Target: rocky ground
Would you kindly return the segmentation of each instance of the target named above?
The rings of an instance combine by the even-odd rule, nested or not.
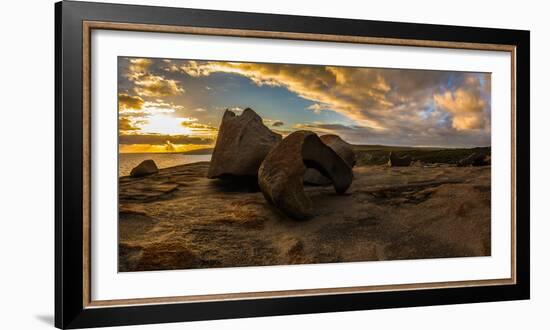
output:
[[[490,256],[490,166],[476,167],[457,167],[449,165],[416,166],[395,168],[379,165],[355,167],[353,183],[346,195],[336,195],[332,187],[305,187],[315,206],[315,216],[310,220],[299,222],[288,218],[267,202],[254,184],[230,183],[206,178],[209,162],[201,162],[163,169],[158,173],[140,178],[120,177],[119,202],[119,271],[129,271],[315,263],[477,256]]]

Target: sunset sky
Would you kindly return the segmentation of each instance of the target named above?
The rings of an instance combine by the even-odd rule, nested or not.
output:
[[[176,152],[213,147],[222,115],[227,107],[239,114],[246,107],[254,108],[269,128],[284,135],[296,130],[305,129],[322,134],[337,134],[350,143],[414,146],[469,147],[490,145],[491,109],[491,87],[490,74],[459,72],[278,64],[248,63],[161,59],[130,58],[120,57],[118,94],[119,112],[119,152]]]

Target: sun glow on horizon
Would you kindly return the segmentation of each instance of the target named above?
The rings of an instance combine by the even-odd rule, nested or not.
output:
[[[184,123],[188,123],[196,121],[196,119],[187,117],[174,117],[162,114],[156,114],[158,115],[151,116],[147,118],[145,123],[140,127],[142,133],[164,134],[171,135],[181,134],[182,135],[190,135],[194,132],[189,128],[181,124]]]
[[[213,148],[214,145],[208,145],[186,144],[173,144],[168,140],[166,144],[162,145],[156,144],[119,144],[119,153],[125,154],[128,153],[179,153],[192,151],[197,150]]]

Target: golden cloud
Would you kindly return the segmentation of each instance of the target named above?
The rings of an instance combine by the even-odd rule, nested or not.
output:
[[[143,105],[144,105],[144,101],[141,97],[137,96],[132,96],[124,93],[120,93],[118,96],[119,109],[122,110],[137,110],[142,109]]]
[[[122,131],[135,131],[140,129],[139,127],[135,126],[135,125],[132,121],[127,118],[119,118],[119,130]]]
[[[127,78],[134,83],[134,92],[141,96],[150,97],[161,97],[178,95],[184,93],[185,91],[178,83],[176,80],[168,79],[163,76],[154,74],[149,71],[154,62],[150,59],[142,58],[129,59],[128,71],[126,75]]]
[[[473,79],[473,77],[467,76],[464,86],[457,89],[453,92],[448,90],[442,94],[435,94],[433,98],[436,105],[452,115],[452,127],[458,130],[463,130],[482,129],[486,128],[488,117],[486,110],[488,106],[486,101],[481,96],[481,86],[478,80]]]
[[[258,85],[277,86],[284,87],[301,97],[316,102],[309,108],[317,113],[325,109],[329,109],[342,113],[348,117],[374,127],[380,127],[381,123],[366,114],[367,110],[372,111],[384,111],[393,105],[384,95],[389,92],[390,87],[378,70],[366,68],[355,68],[320,66],[281,64],[242,63],[226,62],[207,62],[187,61],[184,65],[172,66],[170,70],[183,72],[192,76],[207,76],[215,72],[222,72],[239,74],[247,77]]]
[[[188,128],[190,128],[194,131],[216,131],[219,129],[218,128],[208,125],[195,122],[196,121],[182,121],[181,124],[181,126]]]
[[[180,87],[177,81],[170,79],[166,79],[165,77],[147,73],[138,76],[131,79],[135,84],[134,91],[141,96],[154,97],[162,97],[178,95],[182,94],[186,91]]]
[[[184,108],[158,99],[185,93],[177,73],[195,77],[208,76],[219,72],[241,75],[259,86],[283,87],[295,95],[312,102],[305,105],[306,109],[318,114],[328,111],[335,112],[343,116],[319,116],[319,123],[308,123],[314,126],[301,128],[327,134],[331,132],[348,137],[352,141],[386,144],[406,142],[413,145],[490,145],[491,107],[490,74],[445,71],[305,65],[178,60],[130,59],[125,72],[129,84],[120,91],[128,91],[145,102],[122,100],[127,105],[121,106],[121,116],[127,116],[131,119],[150,119],[161,112],[171,119],[171,130],[157,130],[166,127],[165,123],[159,120],[158,125],[137,125],[143,129],[140,133],[157,132],[172,134],[188,133],[206,137],[215,137],[215,128],[195,121],[181,123],[178,116],[169,113]],[[282,121],[263,120],[275,130],[283,131],[286,126]],[[195,108],[189,109],[204,118],[205,104],[194,104]],[[239,113],[242,108],[233,108],[234,112]],[[334,120],[333,124],[326,124],[329,118]],[[346,127],[330,126],[346,123]],[[288,125],[296,124],[285,120]],[[161,145],[165,148],[166,140]],[[174,145],[179,145],[170,139]]]
[[[335,111],[354,121],[359,125],[380,130],[388,130],[403,129],[404,126],[413,125],[423,130],[434,127],[446,119],[441,112],[426,114],[426,108],[435,103],[439,109],[451,115],[452,127],[457,130],[485,127],[490,125],[490,119],[487,115],[491,104],[484,101],[484,96],[490,95],[490,80],[486,74],[451,73],[443,71],[386,69],[306,65],[222,62],[186,61],[181,65],[172,64],[168,70],[182,72],[194,77],[210,75],[217,72],[234,73],[244,76],[261,86],[276,86],[283,87],[303,98],[315,102],[306,108],[316,113],[326,110]],[[453,86],[447,86],[447,80],[451,74],[457,77]],[[486,83],[482,86],[479,82],[482,76]],[[460,85],[468,86],[461,90]]]
[[[459,89],[454,92],[455,93],[448,91],[441,95],[434,95],[434,100],[437,106],[438,106],[453,114],[452,124],[455,129],[459,130],[476,129],[480,129],[484,128],[485,124],[484,118],[481,115],[486,103],[482,100],[473,96],[462,89]]]
[[[136,74],[142,73],[143,74],[147,72],[152,63],[152,60],[144,58],[134,58],[136,59],[131,59],[129,60],[130,64],[128,68],[131,73],[135,73]]]
[[[185,106],[178,105],[172,102],[168,102],[158,99],[155,101],[144,101],[140,96],[130,96],[126,94],[119,94],[119,116],[139,118],[145,119],[153,115],[174,113],[178,111],[183,111]]]
[[[218,71],[217,69],[208,65],[204,65],[202,61],[200,64],[196,61],[190,60],[191,61],[186,61],[186,63],[180,66],[176,65],[172,65],[165,67],[165,70],[171,72],[183,72],[193,77],[206,76],[213,72]],[[209,62],[212,63],[218,63],[216,62]]]

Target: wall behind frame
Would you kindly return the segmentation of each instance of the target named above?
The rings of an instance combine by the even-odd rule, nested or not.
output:
[[[550,46],[546,41],[550,28],[543,1],[478,1],[466,0],[444,3],[434,0],[418,2],[402,0],[375,2],[344,0],[331,2],[280,0],[276,1],[218,0],[146,0],[120,1],[128,3],[318,16],[494,27],[531,30],[531,97],[532,205],[531,227],[532,233],[532,299],[527,301],[399,309],[292,316],[129,327],[123,329],[264,329],[305,328],[328,329],[340,328],[353,329],[376,328],[399,329],[467,329],[494,328],[498,329],[543,328],[548,322],[545,313],[550,302],[550,241],[547,234],[550,230],[550,206],[545,197],[550,179],[546,164],[550,161],[547,146],[550,136],[547,126],[550,118],[546,96],[550,69],[548,58]],[[0,166],[1,182],[1,208],[0,253],[2,264],[0,290],[3,294],[2,305],[6,309],[0,322],[0,329],[53,329],[54,212],[53,208],[54,156],[54,104],[53,0],[31,0],[5,3],[0,11],[2,38],[0,93],[0,139],[2,147]]]

